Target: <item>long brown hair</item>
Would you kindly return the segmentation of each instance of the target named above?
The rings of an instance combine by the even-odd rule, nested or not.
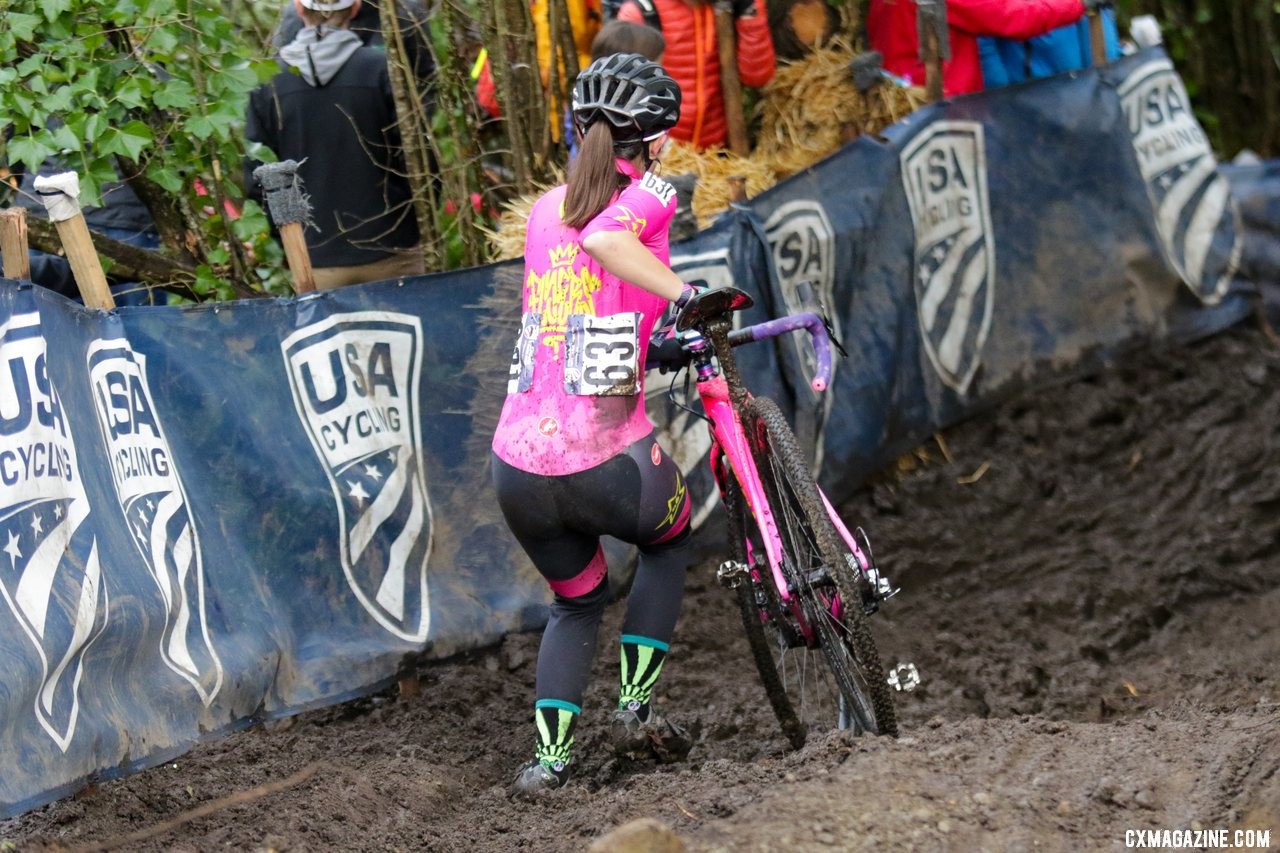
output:
[[[618,191],[629,183],[627,176],[618,171],[614,161],[616,155],[630,160],[639,155],[647,143],[640,142],[624,145],[615,145],[608,121],[598,120],[590,126],[581,141],[577,155],[568,175],[564,207],[563,223],[580,230],[609,205]]]

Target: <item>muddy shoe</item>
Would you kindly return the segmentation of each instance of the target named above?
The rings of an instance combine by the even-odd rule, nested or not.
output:
[[[552,790],[562,787],[568,779],[570,771],[568,765],[558,761],[553,764],[547,764],[534,759],[520,768],[510,790],[510,796],[523,799],[532,799]]]
[[[633,702],[626,708],[619,709],[614,712],[611,731],[615,754],[621,757],[636,759],[654,757],[663,762],[671,762],[683,759],[691,751],[692,737],[685,729],[667,719],[653,706],[648,707],[644,721],[640,716],[638,703]]]

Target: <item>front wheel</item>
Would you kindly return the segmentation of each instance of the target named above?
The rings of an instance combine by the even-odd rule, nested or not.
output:
[[[765,398],[754,398],[747,403],[743,424],[783,548],[783,566],[792,602],[776,602],[785,612],[772,622],[779,676],[787,678],[787,658],[809,659],[805,652],[819,647],[827,665],[822,673],[804,672],[798,674],[807,683],[797,691],[801,699],[823,712],[821,718],[806,721],[812,724],[850,728],[881,735],[897,735],[897,721],[883,667],[860,606],[859,581],[849,566],[808,465],[792,431],[775,402]],[[789,686],[788,694],[798,694]]]

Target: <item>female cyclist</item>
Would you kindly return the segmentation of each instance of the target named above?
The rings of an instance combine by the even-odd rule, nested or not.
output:
[[[690,502],[680,470],[656,442],[644,405],[643,366],[652,328],[672,300],[681,305],[694,290],[669,269],[668,227],[677,205],[674,188],[649,170],[679,117],[681,90],[662,67],[637,54],[616,54],[599,58],[577,77],[571,115],[581,148],[565,184],[546,193],[532,206],[527,229],[521,329],[513,357],[506,398],[493,441],[493,480],[508,527],[551,587],[553,598],[538,657],[535,706],[536,740],[534,758],[520,769],[512,793],[526,797],[564,785],[569,773],[571,749],[608,593],[607,568],[599,537],[607,534],[638,546],[640,555],[622,629],[619,702],[613,718],[615,749],[634,758],[649,750],[667,759],[688,752],[689,736],[654,709],[651,699],[679,614],[688,555]]]

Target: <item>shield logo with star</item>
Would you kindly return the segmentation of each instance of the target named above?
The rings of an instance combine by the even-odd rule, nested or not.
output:
[[[166,666],[192,686],[205,706],[210,705],[223,683],[223,668],[211,638],[206,613],[202,551],[186,493],[147,380],[145,355],[134,351],[126,339],[97,340],[89,347],[87,359],[96,417],[107,452],[117,500],[131,539],[156,585],[165,614],[159,652]]]
[[[293,332],[281,345],[298,415],[328,478],[335,504],[342,566],[349,584],[364,609],[386,630],[407,641],[422,642],[429,635],[430,617],[427,568],[432,546],[432,519],[422,449],[419,397],[422,350],[421,322],[411,314],[371,311],[337,314]]]
[[[108,599],[77,455],[60,400],[46,370],[46,345],[36,313],[18,314],[0,328],[0,430],[6,450],[0,486],[0,594],[39,658],[40,683],[35,691],[34,711],[41,727],[64,753],[70,745],[78,721],[85,654],[107,624]],[[8,681],[9,690],[19,689],[17,680]]]
[[[939,121],[931,123],[903,150],[900,159],[904,184],[915,232],[913,279],[924,349],[943,383],[964,395],[978,370],[983,345],[989,332],[994,301],[995,250],[988,198],[984,136],[981,123],[962,121]]]
[[[1239,266],[1243,245],[1239,213],[1226,178],[1220,174],[1216,157],[1194,113],[1184,85],[1167,57],[1158,57],[1135,68],[1117,88],[1138,162],[1145,183],[1165,256],[1184,282],[1204,304],[1217,304],[1225,294]]]

